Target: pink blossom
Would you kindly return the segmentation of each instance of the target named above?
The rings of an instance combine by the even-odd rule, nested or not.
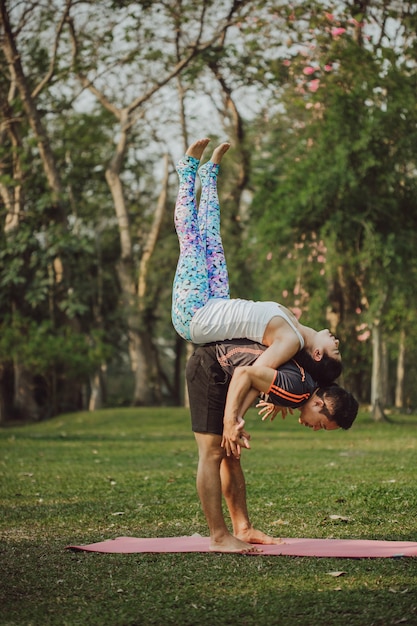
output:
[[[360,307],[357,307],[355,311],[357,314],[360,314],[362,311]]]
[[[299,295],[300,291],[299,287],[297,286],[296,286],[293,291],[294,295]]]
[[[310,81],[308,85],[309,90],[314,93],[318,90],[320,84],[320,80],[319,79],[315,79],[311,81]]]
[[[363,334],[357,336],[358,341],[362,341],[361,342],[365,341],[369,338],[371,333],[369,332],[371,331],[367,330],[366,331],[362,333]]]
[[[286,298],[288,297],[288,290],[283,290],[282,295],[285,299]]]
[[[332,69],[333,69],[331,64],[326,64],[324,67],[325,71],[328,72],[332,71]]]
[[[333,21],[334,19],[334,15],[330,13],[326,12],[325,11],[325,16],[329,21]]]
[[[306,102],[305,108],[309,110],[310,109],[313,107],[313,103],[309,102],[307,104]]]
[[[356,27],[362,28],[364,25],[364,23],[362,22],[360,22],[354,18],[350,18],[352,19],[347,20]]]
[[[336,27],[331,30],[331,35],[334,37],[338,37],[347,31],[346,30],[346,29],[342,27]]]
[[[287,67],[289,67],[291,65],[291,61],[289,59],[285,59],[283,62],[283,65]]]
[[[320,254],[317,258],[317,262],[321,263],[325,263],[326,259],[325,260],[325,256],[321,255]]]
[[[306,75],[312,75],[317,70],[313,67],[311,66],[307,66],[303,69],[303,73]]]
[[[267,260],[270,261],[272,260],[272,252],[269,252],[266,257]]]
[[[298,307],[291,307],[291,311],[293,312],[297,319],[300,319],[302,312],[302,310]]]
[[[325,271],[323,267],[321,270],[320,268],[320,272],[319,272],[321,276],[325,275]]]

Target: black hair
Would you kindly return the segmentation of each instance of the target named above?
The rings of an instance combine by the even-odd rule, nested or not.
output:
[[[298,352],[294,358],[300,365],[306,369],[319,386],[332,384],[341,374],[342,372],[342,365],[341,360],[330,356],[324,352],[320,361],[316,361],[308,351],[304,348]]]
[[[346,430],[351,427],[357,415],[359,406],[357,401],[352,394],[335,383],[330,385],[321,387],[317,390],[317,396],[323,400],[324,406],[321,411],[330,421],[334,421],[342,428]]]

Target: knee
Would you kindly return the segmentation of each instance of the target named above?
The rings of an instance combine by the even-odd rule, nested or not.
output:
[[[211,445],[213,446],[205,446],[199,447],[199,461],[207,463],[215,463],[220,465],[224,459],[226,455],[224,450],[221,446],[217,446]]]

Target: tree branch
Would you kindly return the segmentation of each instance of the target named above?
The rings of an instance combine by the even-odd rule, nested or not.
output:
[[[56,29],[56,34],[53,46],[51,59],[48,71],[42,80],[32,92],[32,97],[35,99],[39,94],[45,86],[50,81],[54,74],[58,48],[61,34],[63,29],[64,24],[67,20],[69,13],[69,11],[72,5],[72,0],[66,0],[66,3],[64,11]]]
[[[158,200],[157,206],[154,214],[152,226],[147,238],[144,251],[141,260],[140,265],[138,287],[139,305],[142,310],[144,307],[143,302],[143,298],[146,292],[147,280],[147,270],[150,259],[155,249],[165,209],[167,197],[169,174],[169,158],[166,153],[164,156],[164,175],[162,183],[162,188]]]

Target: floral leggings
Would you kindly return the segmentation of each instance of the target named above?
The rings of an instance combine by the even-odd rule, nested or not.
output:
[[[220,209],[217,188],[217,179],[219,165],[209,161],[198,170],[202,186],[199,209],[196,202],[195,183],[199,160],[186,155],[179,162],[176,168],[179,176],[179,188],[174,219],[180,247],[180,254],[173,285],[172,308],[172,320],[175,330],[183,338],[191,342],[190,323],[196,311],[203,307],[210,298],[230,299],[228,275],[220,231]]]

